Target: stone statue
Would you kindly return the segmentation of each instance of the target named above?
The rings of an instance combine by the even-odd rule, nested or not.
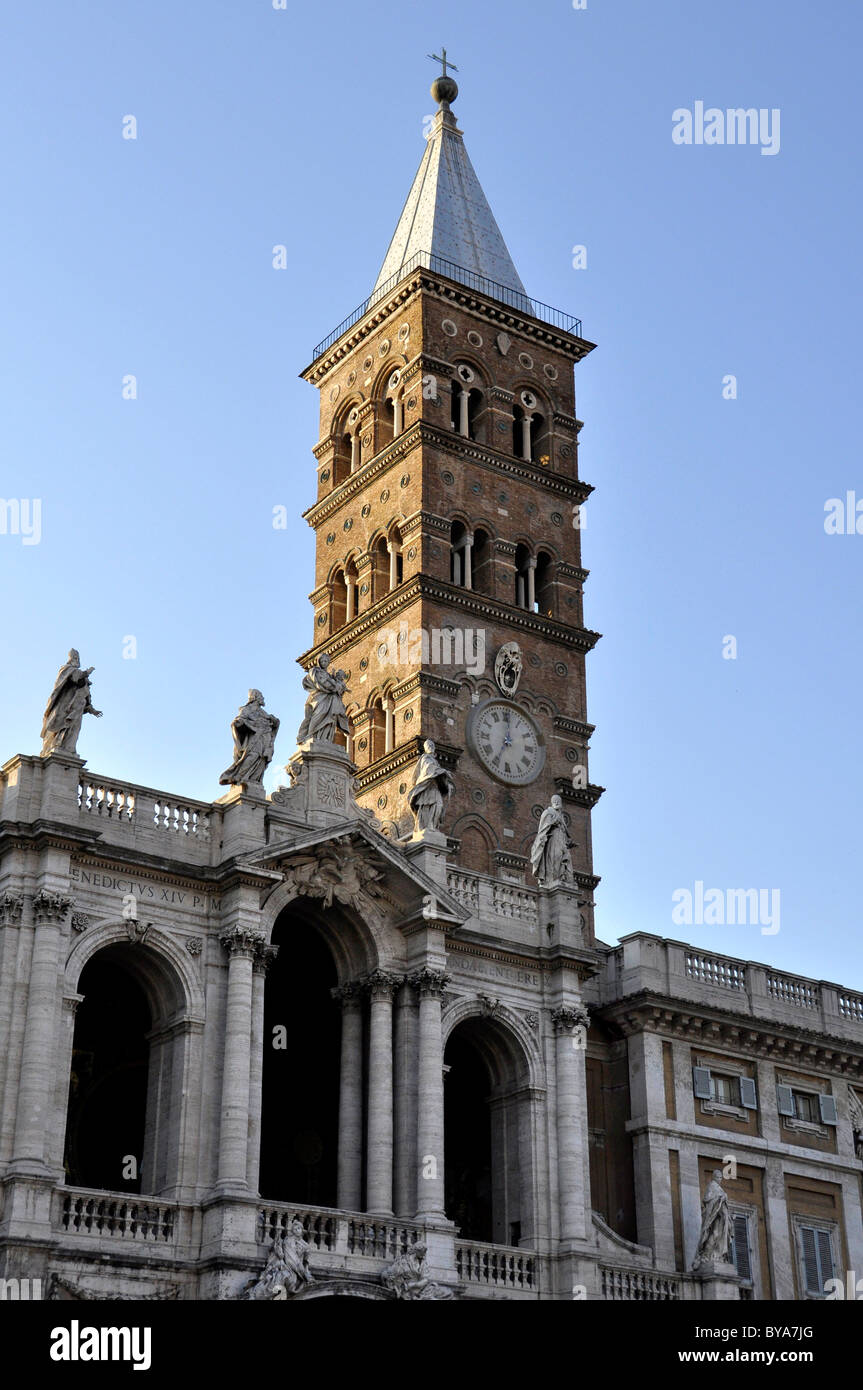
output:
[[[78,650],[73,649],[69,652],[67,662],[59,671],[44,714],[41,736],[43,740],[41,756],[46,757],[59,749],[74,756],[84,714],[88,713],[101,718],[103,713],[93,708],[90,697],[90,676],[94,668],[81,669]]]
[[[574,844],[569,838],[562,806],[562,797],[556,793],[551,799],[551,804],[542,814],[536,836],[531,847],[530,856],[533,873],[541,886],[550,886],[559,883],[572,883],[574,876],[570,852]]]
[[[313,666],[302,679],[303,689],[309,692],[305,707],[304,718],[297,734],[298,745],[314,738],[334,744],[336,730],[348,734],[350,726],[343,699],[347,689],[347,675],[342,669],[333,673],[329,671],[330,656],[323,652],[317,665]]]
[[[312,1247],[305,1239],[301,1222],[296,1218],[291,1224],[290,1232],[276,1234],[265,1268],[259,1278],[250,1285],[241,1297],[253,1301],[284,1299],[297,1293],[314,1279],[309,1267],[309,1253]]]
[[[731,1233],[731,1225],[727,1196],[721,1184],[722,1170],[715,1169],[705,1191],[702,1204],[702,1223],[693,1268],[706,1264],[727,1262]]]
[[[424,752],[419,758],[414,774],[412,787],[408,794],[408,804],[414,817],[416,831],[438,830],[442,819],[446,801],[453,792],[455,784],[451,773],[442,767],[435,756],[435,742],[428,738],[423,745]]]
[[[240,709],[231,726],[234,743],[234,762],[219,778],[220,784],[252,786],[261,784],[266,770],[273,756],[275,738],[281,721],[264,710],[264,697],[260,691],[251,688],[248,693],[248,702]]]
[[[391,1264],[385,1267],[380,1276],[383,1285],[395,1293],[396,1298],[402,1300],[438,1300],[452,1298],[454,1293],[452,1289],[434,1282],[428,1277],[426,1262],[427,1245],[423,1242],[418,1241],[399,1254]]]

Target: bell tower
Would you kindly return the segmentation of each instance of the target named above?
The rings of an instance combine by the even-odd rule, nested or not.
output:
[[[350,754],[358,769],[359,798],[397,839],[413,831],[406,797],[423,740],[430,737],[457,784],[441,825],[450,840],[452,867],[530,883],[529,851],[541,812],[556,792],[564,799],[578,881],[592,889],[590,812],[601,792],[588,778],[585,658],[599,637],[583,624],[582,506],[592,489],[579,478],[574,366],[592,349],[577,319],[528,297],[471,164],[452,107],[459,89],[445,67],[430,89],[438,108],[416,176],[370,297],[319,345],[303,377],[320,390],[317,500],[304,515],[317,534],[313,645],[300,659],[306,667],[324,651],[349,674]]]

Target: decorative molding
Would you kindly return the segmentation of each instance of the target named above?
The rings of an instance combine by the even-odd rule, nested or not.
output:
[[[421,998],[433,998],[442,1000],[447,986],[450,982],[450,977],[443,971],[426,966],[412,973],[408,978],[409,985],[418,992]]]
[[[71,920],[71,925],[74,931],[81,933],[88,927],[92,919],[87,913],[80,911],[72,913]]]
[[[556,1033],[571,1034],[577,1029],[589,1027],[589,1016],[586,1009],[582,1006],[571,1006],[567,1005],[556,1008],[551,1015],[552,1022]]]
[[[372,1000],[391,999],[403,982],[402,977],[394,973],[378,968],[371,972],[363,982],[363,987]]]
[[[185,940],[185,948],[191,956],[196,957],[200,955],[202,951],[204,942],[202,937],[192,937]]]
[[[257,946],[253,962],[253,972],[260,975],[265,976],[277,958],[280,949],[278,945],[272,945],[262,942]]]
[[[236,925],[220,934],[220,941],[229,956],[247,956],[253,960],[260,948],[267,944],[266,938],[263,932],[258,929]]]
[[[22,895],[7,890],[0,898],[0,926],[16,925],[20,923],[22,916],[24,899]]]

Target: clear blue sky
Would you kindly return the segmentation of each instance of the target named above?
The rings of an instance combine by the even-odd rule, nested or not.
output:
[[[445,43],[460,70],[457,114],[482,183],[530,294],[582,316],[585,335],[600,345],[577,372],[583,475],[596,486],[585,537],[588,624],[606,634],[588,663],[593,778],[608,788],[594,817],[599,931],[608,940],[640,928],[863,988],[860,899],[860,583],[863,537],[824,534],[824,501],[863,488],[860,442],[860,10],[846,1],[591,0],[581,13],[567,0],[297,5],[276,12],[270,0],[15,5],[5,13],[3,69],[2,497],[42,498],[42,543],[0,535],[3,606],[0,756],[38,751],[42,708],[67,648],[78,645],[104,719],[86,721],[79,748],[92,770],[207,799],[230,758],[229,721],[253,684],[283,721],[276,761],[289,757],[302,707],[296,656],[312,642],[313,535],[299,514],[313,500],[317,394],[297,378],[315,345],[371,288],[418,161],[434,69],[425,56]],[[700,880],[708,887],[781,889],[781,932],[764,937],[756,926],[678,928],[671,922],[671,894]],[[781,109],[781,150],[674,145],[671,112],[696,103]],[[289,531],[272,530],[272,507],[283,502],[293,515]],[[288,246],[289,270],[271,268],[275,243]],[[588,269],[572,269],[572,245],[587,245]],[[138,400],[120,398],[126,373],[138,377]],[[722,377],[738,377],[738,400],[722,399]],[[122,139],[122,118],[137,118],[138,140]],[[722,659],[727,634],[738,638],[737,660]],[[121,656],[127,635],[137,637],[137,660]]]

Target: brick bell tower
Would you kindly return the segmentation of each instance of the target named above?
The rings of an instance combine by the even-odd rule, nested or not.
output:
[[[457,782],[441,825],[449,839],[453,866],[532,884],[528,855],[542,809],[559,792],[569,822],[577,880],[589,893],[593,886],[590,813],[602,790],[588,780],[585,658],[599,636],[583,626],[580,508],[593,489],[580,480],[573,367],[595,346],[581,337],[581,322],[528,297],[471,164],[451,106],[459,91],[445,64],[431,89],[438,106],[424,154],[372,293],[318,348],[303,377],[321,391],[317,502],[304,514],[317,535],[313,646],[299,659],[306,668],[324,651],[349,674],[350,753],[358,769],[359,797],[394,839],[412,832],[406,797],[423,740],[429,737]]]

